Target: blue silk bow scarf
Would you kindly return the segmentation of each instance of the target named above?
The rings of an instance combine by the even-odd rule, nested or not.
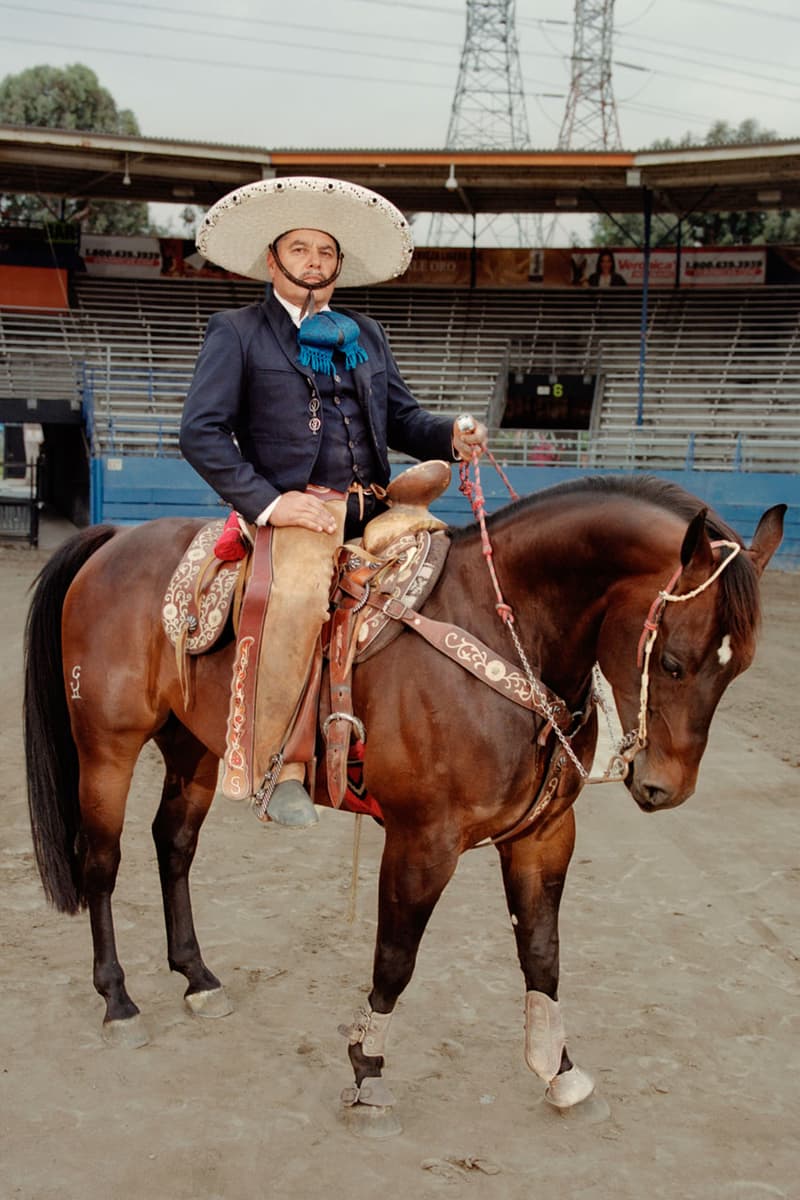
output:
[[[302,366],[310,366],[315,373],[334,375],[336,371],[333,360],[334,352],[340,352],[344,357],[345,366],[349,369],[368,360],[367,353],[358,341],[360,331],[356,322],[343,314],[331,311],[324,311],[305,319],[298,330],[299,361]]]

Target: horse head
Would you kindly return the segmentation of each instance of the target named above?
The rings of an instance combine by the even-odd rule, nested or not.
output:
[[[631,580],[618,605],[610,606],[598,646],[598,661],[613,690],[616,707],[624,729],[630,732],[629,768],[625,783],[641,809],[650,812],[679,806],[693,794],[712,716],[726,687],[752,662],[760,614],[758,580],[781,541],[786,505],[775,506],[762,515],[749,550],[728,542],[713,542],[706,525],[707,510],[702,508],[688,524],[680,551],[680,566],[667,586],[653,595],[652,576]]]

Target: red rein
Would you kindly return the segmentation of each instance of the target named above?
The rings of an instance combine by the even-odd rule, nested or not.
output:
[[[480,481],[479,460],[480,456],[476,448],[473,452],[471,463],[462,461],[459,468],[460,482],[459,489],[469,502],[481,529],[481,547],[493,584],[497,600],[495,607],[500,618],[506,625],[513,625],[514,615],[511,606],[504,600],[493,564],[493,551],[486,526],[485,517],[485,499]],[[505,485],[513,501],[519,498],[502,469],[488,449],[486,453]],[[474,474],[474,479],[470,479],[470,466]]]

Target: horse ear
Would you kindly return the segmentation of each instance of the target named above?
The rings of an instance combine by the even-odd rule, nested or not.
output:
[[[683,580],[693,587],[695,575],[699,580],[706,579],[713,565],[713,552],[705,523],[708,509],[704,507],[692,519],[688,526],[681,549],[681,562],[683,569]]]
[[[760,576],[782,540],[784,516],[787,509],[787,504],[778,504],[767,510],[760,519],[751,544],[747,552]]]

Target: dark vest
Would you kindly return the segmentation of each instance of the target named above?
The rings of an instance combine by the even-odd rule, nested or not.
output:
[[[321,402],[322,439],[311,482],[343,492],[355,481],[367,486],[380,475],[366,416],[358,400],[351,372],[336,363],[336,375],[314,375]]]

